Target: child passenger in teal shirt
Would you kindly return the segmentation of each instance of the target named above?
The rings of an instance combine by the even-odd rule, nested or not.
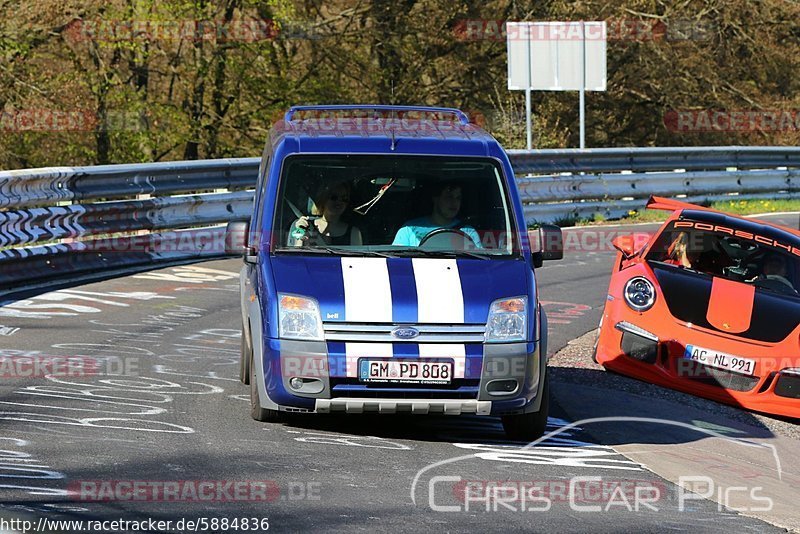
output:
[[[458,183],[441,182],[432,196],[433,208],[431,215],[407,221],[398,231],[391,245],[415,247],[419,245],[421,240],[429,233],[440,228],[450,228],[462,231],[473,241],[476,247],[481,247],[480,238],[475,229],[469,225],[460,226],[460,220],[456,218],[461,207],[462,193],[462,186]]]

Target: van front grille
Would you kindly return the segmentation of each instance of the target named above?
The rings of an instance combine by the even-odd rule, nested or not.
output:
[[[480,343],[484,342],[485,324],[412,324],[327,322],[323,324],[326,341],[375,342],[398,343],[406,342],[413,343]],[[396,335],[395,332],[405,329],[413,329],[417,331],[418,335],[406,338]]]

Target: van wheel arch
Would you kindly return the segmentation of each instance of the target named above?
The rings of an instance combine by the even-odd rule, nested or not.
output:
[[[249,322],[242,324],[241,344],[239,368],[239,380],[246,385],[250,384],[250,375],[251,361],[253,356],[252,341],[252,336],[250,335]]]
[[[256,365],[254,361],[254,357],[251,353],[249,368],[250,374],[249,380],[250,392],[250,406],[251,417],[255,420],[261,422],[280,422],[283,418],[281,413],[277,410],[262,408],[261,406],[258,383],[258,380],[255,374]]]

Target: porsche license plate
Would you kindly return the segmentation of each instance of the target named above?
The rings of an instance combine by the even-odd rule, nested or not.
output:
[[[684,354],[684,358],[696,361],[704,365],[750,376],[754,375],[755,371],[755,360],[736,356],[693,345],[687,345]]]
[[[451,384],[453,369],[453,362],[428,362],[416,360],[375,360],[361,359],[359,363],[359,379],[363,382],[398,382],[428,384]]]

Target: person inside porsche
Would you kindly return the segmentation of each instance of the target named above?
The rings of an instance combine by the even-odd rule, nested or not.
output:
[[[788,278],[789,277],[787,262],[785,258],[779,254],[771,254],[765,258],[762,268],[762,277],[766,280],[774,280],[783,284],[794,290],[796,289]]]
[[[689,235],[685,232],[680,232],[667,249],[667,255],[664,261],[666,263],[686,268],[692,268],[692,261],[689,254]]]

